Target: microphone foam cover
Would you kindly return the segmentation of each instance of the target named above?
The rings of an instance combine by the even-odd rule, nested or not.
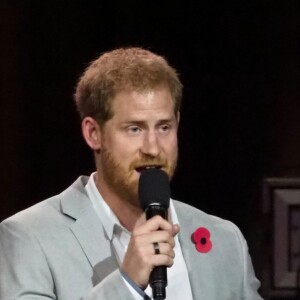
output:
[[[155,204],[163,205],[166,209],[169,207],[170,197],[170,187],[168,175],[160,169],[154,169],[148,169],[142,172],[140,176],[139,183],[139,197],[141,206],[145,211],[148,206]]]

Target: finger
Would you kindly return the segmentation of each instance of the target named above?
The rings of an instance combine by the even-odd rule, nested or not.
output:
[[[160,231],[151,232],[147,234],[135,236],[132,236],[129,244],[129,248],[135,249],[135,251],[139,251],[143,252],[145,251],[147,255],[153,255],[153,244],[155,243],[168,244],[170,248],[174,249],[175,245],[175,241],[174,238],[169,232],[165,231],[162,231],[158,230]]]
[[[161,266],[165,266],[170,267],[174,264],[174,260],[171,256],[160,254],[162,255],[154,255],[150,258],[151,262],[151,263],[154,267]]]
[[[165,255],[169,256],[174,259],[175,255],[175,253],[173,249],[170,244],[166,243],[157,243],[158,245],[158,251],[159,253],[157,254],[155,250],[155,246],[153,244],[152,247],[151,254],[157,255]]]
[[[142,225],[135,228],[134,227],[133,234],[134,234],[138,235],[147,233],[153,231],[162,230],[169,231],[171,234],[173,231],[173,227],[171,223],[164,219],[160,216],[156,216],[146,221],[146,223]]]
[[[145,245],[152,244],[156,242],[161,243],[167,243],[173,248],[175,245],[175,241],[173,236],[167,231],[157,230],[159,231],[150,232],[150,233],[134,237],[135,238],[139,241],[140,245]]]

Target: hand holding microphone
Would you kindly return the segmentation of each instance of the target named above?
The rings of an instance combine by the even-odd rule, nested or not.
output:
[[[179,231],[178,225],[172,225],[167,220],[170,195],[169,179],[166,173],[158,169],[151,169],[143,172],[140,177],[139,186],[139,194],[141,206],[145,212],[147,221],[143,225],[139,226],[133,230],[131,239],[123,262],[122,269],[136,284],[145,289],[149,283],[152,288],[153,294],[153,298],[157,300],[162,300],[166,298],[165,288],[167,285],[167,274],[166,267],[172,267],[175,254],[173,249],[175,245],[174,237]]]
[[[148,220],[156,216],[160,216],[167,221],[168,217],[168,211],[170,199],[170,192],[169,181],[168,177],[166,173],[159,169],[151,169],[142,173],[140,177],[139,184],[139,197],[141,205],[146,214],[146,219]],[[154,268],[151,273],[149,283],[152,289],[154,299],[162,300],[166,298],[166,293],[165,289],[167,285],[167,272],[166,265],[162,265]],[[158,242],[153,242],[154,251],[155,255],[160,255],[160,246]]]

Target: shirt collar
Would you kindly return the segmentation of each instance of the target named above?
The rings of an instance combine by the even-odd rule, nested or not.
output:
[[[110,240],[112,239],[114,230],[114,226],[117,225],[121,226],[120,222],[116,216],[104,200],[99,191],[95,183],[94,176],[97,173],[95,172],[93,173],[92,173],[85,187],[87,191],[89,197],[98,216],[101,220],[104,227],[104,229],[107,235]]]
[[[117,217],[110,208],[105,201],[101,195],[96,185],[94,178],[95,172],[91,174],[91,175],[85,187],[86,190],[95,210],[98,216],[101,220],[105,231],[109,239],[112,240],[114,232],[114,227],[117,226],[123,229],[128,232],[128,230],[121,225]],[[170,199],[169,216],[170,221],[174,224],[179,224],[178,219],[172,199]]]

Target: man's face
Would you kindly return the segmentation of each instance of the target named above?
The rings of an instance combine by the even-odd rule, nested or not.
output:
[[[138,205],[138,181],[141,172],[148,168],[160,168],[166,172],[171,178],[175,170],[177,159],[177,132],[179,116],[174,114],[174,105],[169,91],[165,88],[160,88],[144,92],[131,91],[118,93],[112,102],[112,107],[113,117],[102,126],[101,141],[100,164],[98,167],[98,175],[101,182],[109,189],[125,200],[135,205]]]

